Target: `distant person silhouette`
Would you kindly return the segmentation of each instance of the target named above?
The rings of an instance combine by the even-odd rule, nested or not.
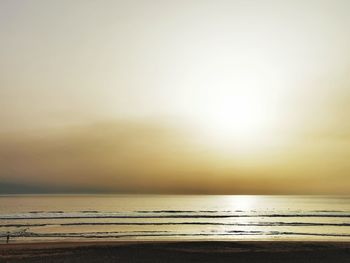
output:
[[[7,234],[7,238],[6,242],[8,245],[10,238],[10,234]]]

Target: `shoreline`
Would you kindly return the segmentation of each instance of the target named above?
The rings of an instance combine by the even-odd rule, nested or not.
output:
[[[245,262],[249,263],[260,262],[341,262],[350,262],[350,242],[324,241],[189,241],[117,241],[49,242],[0,244],[0,262],[26,262],[30,263],[39,262],[88,262],[167,262],[171,263],[186,262]]]

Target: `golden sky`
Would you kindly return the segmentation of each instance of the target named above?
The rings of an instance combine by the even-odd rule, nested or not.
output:
[[[188,0],[166,1],[147,0],[109,1],[91,1],[1,0],[0,8],[0,182],[6,182],[47,186],[78,187],[116,192],[262,194],[272,193],[323,194],[347,194],[350,188],[350,59],[350,2],[345,0],[225,1]]]

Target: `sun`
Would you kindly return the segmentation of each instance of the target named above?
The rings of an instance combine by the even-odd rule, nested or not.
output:
[[[267,129],[269,124],[268,115],[265,111],[266,111],[258,101],[250,98],[239,97],[235,98],[235,96],[229,103],[227,102],[220,106],[210,114],[213,114],[210,117],[212,123],[212,127],[213,131],[218,133],[218,135],[225,137],[233,137],[240,140],[252,140],[259,136],[263,132]]]
[[[289,79],[289,75],[279,74],[279,69],[267,55],[259,50],[249,49],[242,49],[242,54],[237,54],[235,62],[226,61],[224,55],[217,57],[209,56],[207,63],[193,65],[195,74],[191,75],[189,90],[199,90],[187,111],[189,118],[199,125],[199,134],[204,136],[204,142],[222,150],[237,151],[242,153],[263,150],[276,141],[276,132],[285,124],[285,116],[289,115],[288,102],[288,89],[284,88]],[[230,53],[230,46],[220,52]],[[279,140],[286,136],[278,133]]]
[[[207,137],[207,141],[219,147],[240,150],[249,150],[261,148],[273,140],[273,132],[278,122],[277,119],[277,113],[271,106],[272,104],[262,96],[258,96],[258,94],[236,94],[238,95],[222,98],[212,103],[201,119],[203,130]]]

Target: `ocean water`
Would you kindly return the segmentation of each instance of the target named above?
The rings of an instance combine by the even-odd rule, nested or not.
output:
[[[6,236],[10,233],[10,242],[71,241],[81,241],[102,240],[106,241],[121,240],[313,240],[350,241],[350,196],[214,196],[174,196],[144,195],[47,195],[13,196],[0,196],[0,234],[1,242],[5,242]]]

